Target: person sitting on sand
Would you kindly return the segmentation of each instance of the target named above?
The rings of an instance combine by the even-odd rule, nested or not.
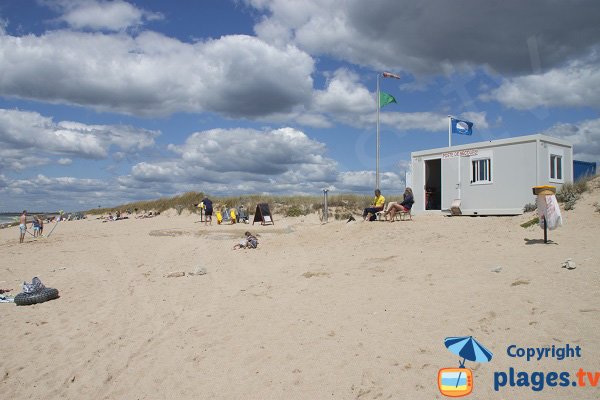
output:
[[[234,245],[233,250],[243,248],[253,249],[257,248],[258,243],[258,239],[253,235],[250,232],[246,231],[245,234],[245,239],[241,240],[238,244]]]
[[[236,211],[235,208],[231,208],[229,212],[230,216],[231,224],[235,224],[237,221]]]
[[[364,209],[363,215],[364,221],[376,221],[376,213],[383,210],[385,203],[385,198],[381,195],[381,191],[377,188],[374,193],[375,197],[373,201],[372,206]]]
[[[384,214],[384,216],[387,220],[387,215],[390,214],[390,222],[394,222],[395,214],[398,212],[410,212],[414,201],[413,193],[411,187],[406,187],[404,194],[402,203],[393,202],[389,204],[387,210]]]

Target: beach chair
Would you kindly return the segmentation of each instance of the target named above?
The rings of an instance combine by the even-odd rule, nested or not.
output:
[[[238,222],[249,223],[249,218],[246,209],[241,206],[237,209],[238,218]]]
[[[410,209],[407,211],[405,211],[399,212],[395,214],[395,218],[398,219],[398,218],[402,221],[407,219],[412,221],[412,214]]]
[[[225,207],[221,212],[222,216],[224,222],[230,222],[230,214],[229,209]]]
[[[386,213],[389,206],[389,203],[385,203],[384,206],[383,210],[381,211],[376,212],[376,217],[378,221],[385,221],[385,213]]]
[[[395,221],[399,220],[402,221],[409,219],[407,220],[412,220],[412,215],[411,210],[407,210],[409,211],[400,211],[395,213],[394,218]],[[376,213],[377,219],[379,221],[384,221],[386,220],[385,215],[385,213],[389,207],[389,203],[386,203],[386,204],[383,211],[380,211]]]

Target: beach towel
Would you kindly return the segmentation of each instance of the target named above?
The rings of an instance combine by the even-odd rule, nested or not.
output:
[[[5,295],[0,295],[0,303],[10,303],[14,302],[14,298],[13,297],[3,296]]]

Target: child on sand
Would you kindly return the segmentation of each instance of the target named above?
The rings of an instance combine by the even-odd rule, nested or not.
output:
[[[238,244],[234,245],[233,250],[243,248],[253,249],[257,248],[258,242],[257,238],[249,232],[245,232],[245,239],[241,240]]]

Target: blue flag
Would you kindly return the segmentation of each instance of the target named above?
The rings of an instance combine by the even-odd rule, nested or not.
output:
[[[451,131],[453,134],[472,135],[472,132],[473,122],[451,118]]]

